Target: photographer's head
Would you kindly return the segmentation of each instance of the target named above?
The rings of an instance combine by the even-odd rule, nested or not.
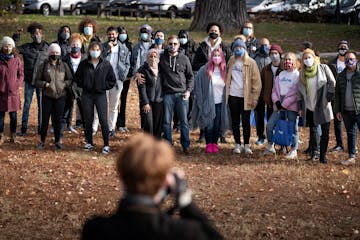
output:
[[[175,157],[174,152],[170,145],[165,142],[156,140],[152,136],[144,134],[140,134],[133,137],[123,149],[117,161],[117,170],[124,187],[128,194],[138,194],[151,196],[155,196],[164,184],[168,173],[170,172],[173,167]]]

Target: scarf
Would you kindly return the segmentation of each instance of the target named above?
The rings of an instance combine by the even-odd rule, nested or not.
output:
[[[14,56],[15,55],[11,54],[0,53],[0,60],[4,61],[8,61],[10,59],[14,58]]]
[[[91,40],[93,37],[93,35],[90,35],[88,39],[85,35],[80,35],[83,41],[83,44],[84,48],[86,51],[86,53],[91,42]]]
[[[314,65],[310,67],[306,67],[304,71],[304,75],[306,80],[306,84],[307,94],[309,91],[309,79],[314,77],[317,73],[318,68],[318,64],[314,63],[316,64],[312,64]]]
[[[221,48],[220,47],[221,42],[222,44],[222,39],[223,38],[219,37],[218,38],[214,45],[211,45],[210,40],[209,36],[208,38],[207,36],[204,40],[205,44],[206,43],[208,47],[208,57],[209,59],[213,50]]]

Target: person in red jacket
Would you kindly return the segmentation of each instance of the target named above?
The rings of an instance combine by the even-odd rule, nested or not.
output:
[[[4,129],[4,121],[5,113],[9,111],[10,121],[10,127],[11,137],[10,141],[16,144],[17,112],[20,108],[20,93],[19,89],[24,77],[23,69],[23,65],[15,49],[15,43],[11,37],[5,36],[2,40],[0,44],[0,144],[4,143],[4,137],[3,133]]]
[[[191,191],[187,186],[183,173],[179,170],[174,170],[175,154],[173,149],[165,140],[160,141],[147,134],[140,134],[131,138],[123,148],[118,157],[117,164],[117,171],[124,188],[125,192],[120,202],[118,210],[113,215],[105,217],[101,216],[93,217],[85,222],[82,233],[82,240],[143,239],[165,240],[206,239],[223,239],[207,218],[192,200]],[[161,210],[161,203],[168,194],[174,198],[176,206],[165,213]],[[179,214],[175,216],[171,215],[175,210],[179,210]]]

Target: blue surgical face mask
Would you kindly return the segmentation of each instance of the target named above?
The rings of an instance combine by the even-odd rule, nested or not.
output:
[[[84,34],[88,36],[93,34],[93,28],[91,27],[84,27]]]
[[[179,41],[181,45],[185,45],[188,41],[188,39],[186,38],[179,38]]]
[[[164,39],[159,38],[155,38],[154,43],[157,45],[162,45],[164,43]]]
[[[90,54],[91,58],[96,59],[94,58],[99,58],[101,53],[101,51],[90,50]]]
[[[250,28],[243,28],[243,34],[247,37],[251,35],[252,33],[252,29]]]
[[[239,48],[239,49],[234,50],[234,53],[236,57],[242,57],[244,55],[245,51],[243,48]]]
[[[127,34],[125,33],[121,33],[123,34],[119,34],[119,39],[122,43],[123,42],[127,39]]]
[[[141,33],[140,37],[142,41],[147,41],[145,42],[149,41],[149,34],[147,33]]]

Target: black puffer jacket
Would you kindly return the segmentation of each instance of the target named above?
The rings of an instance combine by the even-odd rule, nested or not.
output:
[[[345,103],[345,95],[346,91],[347,81],[346,75],[347,71],[345,68],[338,76],[336,80],[335,101],[334,113],[342,112],[344,111]],[[358,63],[357,69],[351,79],[351,83],[353,99],[354,103],[356,115],[360,113],[360,66]]]
[[[116,82],[115,74],[111,65],[107,60],[100,58],[98,64],[95,69],[90,59],[86,59],[81,62],[75,74],[75,81],[78,87],[82,88],[84,93],[93,93],[102,94],[106,93],[106,90],[109,90],[115,86]]]
[[[47,50],[49,45],[47,42],[44,41],[39,44],[33,43],[26,43],[22,45],[17,48],[19,52],[19,53],[23,55],[24,65],[24,81],[34,84],[35,84],[35,78],[37,69],[41,64],[44,60],[48,58]]]

